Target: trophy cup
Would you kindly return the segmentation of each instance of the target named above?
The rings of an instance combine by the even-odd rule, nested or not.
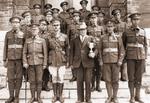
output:
[[[90,50],[89,53],[89,57],[94,58],[95,56],[94,49],[95,47],[95,43],[93,42],[89,42],[89,46],[88,44]]]

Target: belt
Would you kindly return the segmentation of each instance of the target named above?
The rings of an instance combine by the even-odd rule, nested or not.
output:
[[[107,48],[103,49],[103,52],[118,52],[118,49],[116,48]]]
[[[8,45],[8,48],[23,48],[23,46],[21,45],[15,44],[11,44],[13,45]]]
[[[127,46],[130,47],[139,47],[143,48],[144,47],[143,44],[139,44],[139,43],[136,44],[132,43],[128,43]]]

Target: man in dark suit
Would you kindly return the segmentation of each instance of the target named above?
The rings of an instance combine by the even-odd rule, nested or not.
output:
[[[87,31],[86,29],[87,27],[85,23],[83,22],[82,21],[79,27],[79,34],[81,35],[77,36],[74,40],[73,39],[71,43],[70,56],[70,66],[77,70],[77,89],[78,101],[75,103],[79,103],[84,102],[84,98],[86,103],[91,103],[91,92],[90,87],[92,75],[92,73],[94,65],[94,59],[97,53],[97,50],[95,49],[94,48],[93,52],[90,52],[89,44],[92,40],[93,42],[93,38],[87,35]],[[85,99],[84,96],[84,80],[85,82]]]

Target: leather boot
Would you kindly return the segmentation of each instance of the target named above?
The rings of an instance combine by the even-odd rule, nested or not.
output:
[[[43,103],[43,102],[41,98],[41,92],[42,88],[39,87],[38,89],[37,87],[37,99],[38,103]],[[42,87],[42,85],[40,86]]]
[[[59,101],[62,103],[64,103],[64,99],[62,95],[63,94],[63,90],[64,84],[63,83],[59,83]]]
[[[111,103],[112,99],[112,86],[110,82],[106,82],[106,86],[108,97],[105,102],[106,103]]]
[[[135,103],[134,94],[134,83],[129,81],[128,85],[129,83],[130,96],[131,96],[129,102],[131,103]]]
[[[136,88],[135,101],[136,101],[140,103],[144,103],[140,98],[140,88]]]
[[[91,88],[91,92],[95,91],[95,82],[92,78],[92,83],[90,84],[92,84]]]
[[[35,100],[35,89],[33,88],[31,88],[31,96],[32,96],[28,102],[29,103],[33,103]]]
[[[114,103],[118,103],[117,95],[118,91],[119,84],[117,83],[119,82],[114,82],[112,83],[113,91],[113,101]]]
[[[57,100],[57,85],[58,84],[54,83],[52,85],[54,96],[52,99],[52,103],[55,103]]]
[[[100,78],[98,77],[96,81],[96,91],[101,92],[102,92],[102,89],[100,87]]]
[[[6,103],[10,103],[14,101],[14,80],[10,80],[9,82],[8,80],[8,86],[10,97],[4,102]]]

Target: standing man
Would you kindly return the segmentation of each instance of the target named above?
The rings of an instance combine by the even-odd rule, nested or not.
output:
[[[25,35],[24,34],[20,29],[20,21],[21,21],[20,17],[15,16],[11,18],[9,19],[11,20],[9,20],[12,26],[12,29],[6,33],[4,44],[4,53],[3,57],[4,65],[7,69],[8,85],[10,97],[9,98],[5,103],[9,103],[13,102],[15,103],[19,103],[19,95],[22,82],[22,77],[23,73],[22,75],[23,70],[22,63],[22,55],[23,47],[25,39]]]
[[[79,10],[81,14],[81,19],[84,20],[85,23],[88,24],[88,16],[90,12],[91,11],[87,10],[87,7],[86,9],[88,2],[87,0],[81,0],[80,3],[80,4],[82,7],[83,8]]]
[[[52,74],[52,84],[53,88],[54,96],[52,100],[52,103],[55,103],[57,100],[61,102],[62,103],[64,103],[63,93],[64,81],[64,76],[66,68],[67,63],[67,59],[68,55],[67,56],[68,49],[67,51],[68,47],[68,40],[67,35],[60,32],[60,21],[58,20],[53,20],[54,33],[52,33],[51,37],[49,39],[49,48],[48,46],[49,52],[49,70]]]
[[[93,38],[87,35],[87,27],[85,23],[83,21],[80,25],[79,30],[79,36],[72,40],[71,44],[70,60],[70,66],[74,69],[76,69],[77,73],[77,102],[75,103],[80,103],[84,102],[88,103],[92,103],[91,100],[91,88],[90,90],[91,83],[92,73],[94,66],[94,59],[97,53],[97,51],[96,47],[94,47],[94,51],[90,52],[89,43],[93,41]],[[84,81],[85,83],[85,92],[84,91]],[[85,94],[85,96],[84,97],[84,92]]]
[[[112,12],[113,18],[114,16],[115,28],[115,32],[119,32],[117,33],[120,34],[122,37],[123,32],[127,29],[127,25],[125,21],[124,23],[121,19],[121,10],[119,9],[114,9]],[[127,81],[127,64],[125,60],[125,58],[121,67],[121,71],[119,72],[121,72],[121,76],[120,80],[123,81]]]
[[[105,13],[101,11],[99,11],[98,14],[98,24],[99,26],[103,26],[104,29],[105,23]]]
[[[88,18],[89,16],[89,24],[90,24],[87,29],[87,31],[88,35],[93,36],[98,44],[99,42],[99,40],[101,39],[98,39],[102,37],[100,36],[104,34],[104,32],[103,27],[98,25],[98,16],[97,18],[98,12],[94,11],[93,11],[89,14]],[[100,92],[102,91],[100,87],[101,73],[102,75],[101,70],[101,69],[99,65],[98,57],[95,57],[94,60],[95,66],[93,70],[92,79],[92,84],[91,91],[97,90],[96,91]],[[96,81],[96,85],[95,87],[95,83]]]
[[[44,14],[46,21],[47,19],[48,25],[48,31],[49,33],[53,31],[52,21],[53,19],[53,14],[51,10],[49,10],[44,13]]]
[[[114,27],[115,29],[114,22],[112,20],[108,20],[106,24],[106,34],[103,35],[100,41],[99,46],[99,55],[100,65],[103,66],[103,77],[106,84],[106,86],[108,97],[105,103],[109,103],[113,102],[114,103],[118,103],[117,95],[119,86],[119,75],[120,67],[122,64],[122,63],[124,56],[124,49],[122,40],[121,36],[118,35],[114,33]]]
[[[33,7],[33,11],[32,18],[34,23],[39,24],[39,20],[43,19],[44,17],[41,13],[41,5],[39,4],[34,4]]]
[[[48,11],[52,9],[52,4],[47,3],[47,4],[44,5],[44,12]]]
[[[48,24],[47,20],[43,19],[42,18],[39,22],[39,26],[40,32],[39,36],[44,39],[45,39],[47,47],[48,47],[48,38],[50,35],[50,33],[48,31]],[[48,86],[48,82],[51,81],[51,76],[49,70],[48,72],[48,68],[45,68],[43,72],[43,77],[42,90],[49,91],[50,91],[50,88]]]
[[[135,101],[139,102],[140,103],[144,103],[140,98],[140,92],[142,80],[142,77],[143,71],[145,67],[145,60],[147,57],[147,40],[145,32],[143,28],[139,27],[139,25],[141,14],[137,13],[134,13],[129,16],[131,19],[131,23],[132,23],[131,27],[126,30],[123,35],[123,40],[126,51],[127,69],[128,73],[128,77],[129,81],[128,84],[130,92],[130,97],[131,95],[130,102],[131,103],[135,103]]]
[[[69,40],[69,45],[71,43],[73,39],[75,39],[78,35],[79,37],[79,27],[81,22],[80,21],[80,12],[76,10],[72,13],[73,19],[73,20],[71,24],[69,25],[68,30],[68,34],[67,32]],[[76,81],[77,77],[77,73],[76,69],[73,69],[72,67],[72,79],[71,77],[70,82]]]
[[[61,3],[60,6],[61,7],[63,11],[61,12],[60,12],[59,16],[61,19],[62,20],[61,25],[61,32],[67,34],[67,17],[68,19],[70,15],[69,14],[67,11],[68,7],[68,2],[65,1]]]
[[[28,73],[30,85],[31,95],[32,96],[28,103],[33,103],[36,99],[38,102],[39,103],[43,103],[40,96],[41,96],[42,85],[42,81],[43,71],[46,67],[47,65],[47,48],[46,41],[42,38],[39,36],[39,25],[37,24],[33,24],[32,23],[31,28],[32,37],[26,40],[24,47],[23,54],[23,66],[27,69],[28,67]],[[37,91],[37,98],[35,98],[35,94]]]

